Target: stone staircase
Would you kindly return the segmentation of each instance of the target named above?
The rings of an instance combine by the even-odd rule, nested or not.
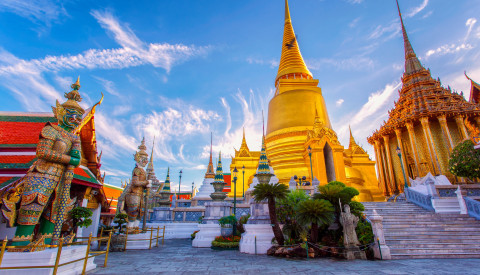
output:
[[[480,258],[480,222],[467,215],[455,214],[450,213],[444,214],[435,214],[411,203],[405,202],[364,202],[365,210],[367,217],[372,215],[374,208],[381,217],[383,217],[383,225],[386,244],[388,245],[393,259],[426,258]]]

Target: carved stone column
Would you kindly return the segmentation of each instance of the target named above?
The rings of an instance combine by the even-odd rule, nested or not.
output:
[[[406,150],[403,148],[402,137],[401,138],[402,131],[400,128],[396,128],[395,131],[395,132],[397,139],[397,144],[399,147],[401,151],[401,160],[403,163],[404,170],[407,170],[405,171],[408,175],[408,164],[406,156]],[[408,186],[408,183],[404,183],[407,184]]]
[[[384,194],[385,196],[389,196],[390,194],[389,190],[388,185],[384,177],[384,174],[385,170],[382,161],[382,153],[380,143],[380,141],[375,139],[374,148],[376,156],[376,161],[377,167],[378,177],[380,181],[380,187],[381,185],[383,190],[384,188]]]
[[[391,259],[391,255],[390,250],[385,241],[383,225],[383,217],[379,215],[375,209],[374,208],[372,216],[368,217],[371,222],[372,226],[372,230],[374,234],[375,238],[374,255],[374,257],[378,259],[387,260]]]
[[[469,135],[464,124],[464,116],[462,115],[457,115],[455,118],[455,120],[460,131],[463,139],[469,139]]]
[[[449,152],[451,152],[453,148],[454,147],[453,142],[448,126],[445,115],[441,115],[437,117],[442,129],[442,131],[448,142],[447,143],[447,144],[449,148]]]
[[[394,193],[398,193],[399,191],[398,187],[396,183],[394,173],[391,155],[389,145],[389,136],[387,135],[383,135],[385,136],[382,136],[384,140],[385,148],[387,163],[389,168],[390,184],[393,189]]]
[[[422,117],[420,119],[422,126],[427,146],[434,170],[434,174],[436,174],[437,170],[441,175],[441,170],[436,156],[435,145],[432,138],[431,139],[431,134],[429,126],[429,122],[428,117]]]
[[[406,125],[408,131],[410,143],[414,157],[415,165],[418,178],[422,176],[420,172],[420,165],[419,154],[417,150],[417,144],[414,129],[413,125],[411,122],[407,122]]]

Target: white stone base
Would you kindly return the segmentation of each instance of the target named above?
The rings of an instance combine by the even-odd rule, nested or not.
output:
[[[252,254],[266,254],[268,249],[273,245],[271,243],[274,236],[271,224],[245,224],[244,226],[246,232],[242,234],[241,239],[239,245],[239,251],[243,253]],[[255,236],[256,238],[256,244],[255,241]]]
[[[37,266],[44,266],[49,265],[54,266],[57,254],[57,248],[47,249],[43,251],[33,252],[5,252],[2,262],[1,267]],[[87,246],[83,245],[81,246],[73,246],[63,247],[61,253],[60,264],[83,258],[84,258],[86,254]],[[42,268],[38,269],[8,269],[0,270],[0,274],[19,275],[27,274],[44,275],[49,275],[53,273],[53,268]],[[63,266],[58,268],[57,274],[81,274],[83,269],[84,262],[83,260]],[[94,264],[94,257],[88,259],[86,269],[87,272],[96,268],[96,264]]]
[[[194,247],[211,247],[211,244],[215,237],[222,235],[221,234],[220,224],[199,224],[198,227],[199,231],[196,235],[195,239],[193,240],[192,245]]]
[[[199,224],[197,223],[147,223],[147,227],[153,227],[154,229],[159,226],[160,226],[159,235],[161,236],[163,232],[162,227],[165,226],[165,239],[180,239],[191,238],[191,234],[195,231],[199,230]],[[156,236],[156,231],[154,231],[154,236]],[[161,241],[161,239],[158,240]]]
[[[127,246],[126,248],[127,250],[136,249],[149,249],[150,245],[150,238],[151,232],[146,232],[148,233],[134,234],[128,234]],[[155,240],[152,240],[152,247],[156,244]],[[155,236],[156,232],[155,231],[153,236]],[[149,240],[144,240],[144,239],[148,239]]]
[[[451,198],[440,198],[432,199],[432,205],[434,208],[436,213],[460,213],[461,211],[460,205],[458,200],[456,196]]]

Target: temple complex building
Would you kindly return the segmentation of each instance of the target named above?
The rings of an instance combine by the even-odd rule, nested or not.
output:
[[[379,180],[385,195],[402,192],[405,182],[402,171],[401,161],[407,177],[411,178],[422,177],[429,173],[433,175],[443,174],[452,182],[457,182],[461,179],[456,179],[448,170],[449,155],[454,147],[463,140],[468,139],[470,134],[465,125],[480,126],[480,105],[478,105],[478,97],[479,85],[472,81],[472,88],[469,102],[462,95],[451,91],[450,87],[446,88],[442,86],[440,80],[432,78],[430,70],[423,67],[416,55],[409,40],[397,2],[404,42],[405,56],[405,71],[402,78],[402,87],[399,91],[399,98],[394,107],[389,113],[388,120],[368,138],[368,142],[374,146],[376,157]],[[401,150],[401,160],[396,151],[397,147]]]
[[[241,145],[239,150],[235,150],[235,156],[232,160],[230,167],[231,174],[235,167],[236,167],[238,171],[238,176],[236,190],[236,196],[239,197],[243,196],[244,192],[248,189],[250,184],[251,184],[257,169],[259,157],[260,157],[260,151],[250,151],[245,138],[245,130],[243,130],[243,137]],[[234,196],[234,188],[231,188],[231,192],[228,193],[229,198]],[[246,172],[243,175],[242,171]]]
[[[266,146],[267,154],[276,175],[281,183],[287,184],[294,175],[301,177],[306,176],[310,182],[315,178],[319,179],[321,186],[335,180],[343,182],[360,190],[359,200],[363,201],[384,200],[383,194],[379,188],[374,168],[375,162],[370,160],[368,154],[352,140],[350,148],[346,150],[340,143],[335,132],[332,127],[319,83],[308,69],[302,57],[292,25],[289,10],[288,1],[285,1],[285,15],[284,30],[280,63],[277,75],[275,79],[275,94],[269,103],[266,138]],[[232,161],[238,169],[251,158],[259,160],[241,142],[242,146]],[[256,165],[249,165],[249,167],[256,167]]]

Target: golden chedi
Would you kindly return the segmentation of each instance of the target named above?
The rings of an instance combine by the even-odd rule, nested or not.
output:
[[[346,150],[339,142],[336,134],[331,125],[322,91],[318,86],[318,80],[313,78],[312,74],[308,69],[301,55],[292,25],[287,1],[285,1],[285,19],[281,58],[275,82],[276,91],[269,104],[266,142],[267,154],[276,175],[281,183],[288,184],[292,176],[306,176],[310,182],[313,177],[319,179],[321,186],[335,180],[341,181],[356,188],[361,192],[359,201],[385,200],[378,186],[378,182],[375,173],[375,162],[371,161],[365,151],[356,145]],[[232,161],[232,165],[236,164],[237,169],[241,168],[241,159],[247,160],[246,156],[242,156],[242,148]],[[311,147],[311,155],[312,169],[310,169],[309,147]]]

